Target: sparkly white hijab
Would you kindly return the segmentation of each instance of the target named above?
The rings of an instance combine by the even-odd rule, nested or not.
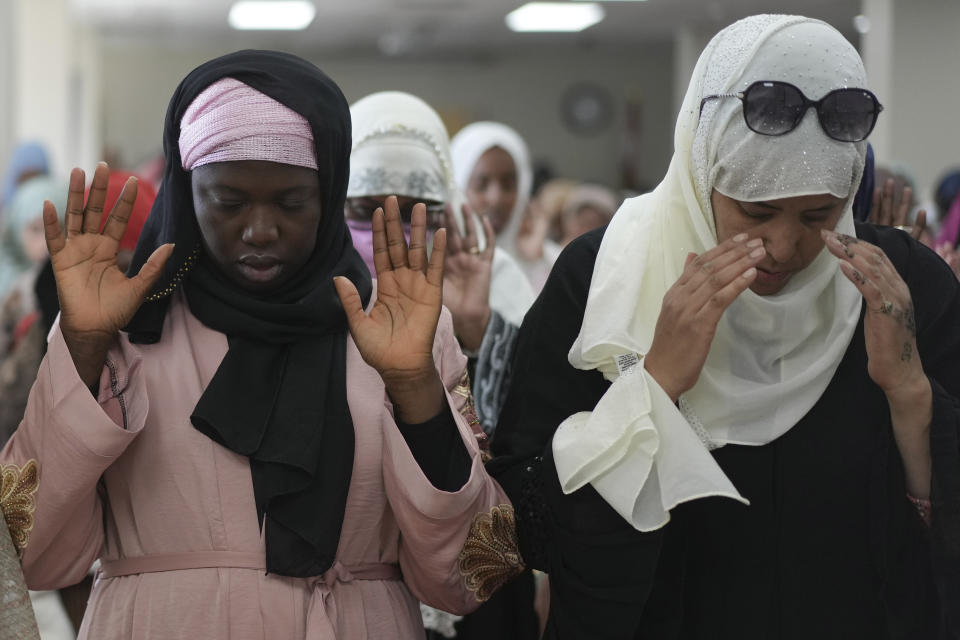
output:
[[[725,444],[763,445],[791,429],[818,402],[846,351],[858,321],[861,297],[826,250],[775,295],[763,297],[746,290],[724,313],[698,383],[680,398],[679,410],[642,367],[642,357],[650,347],[663,296],[681,275],[687,252],[704,252],[717,245],[710,195],[713,188],[737,200],[758,201],[825,193],[849,199],[836,230],[853,235],[852,203],[863,169],[866,143],[840,143],[826,137],[812,109],[793,132],[777,137],[754,134],[744,124],[741,102],[735,98],[710,99],[699,114],[703,96],[741,91],[759,79],[792,82],[814,101],[837,87],[866,87],[865,71],[856,50],[830,25],[803,17],[761,15],[744,19],[717,33],[701,55],[685,97],[675,131],[675,153],[663,182],[652,193],[624,202],[607,230],[594,269],[584,321],[568,360],[579,369],[598,369],[613,383],[593,412],[576,413],[561,424],[552,443],[563,490],[571,492],[589,482],[637,530],[654,530],[669,521],[669,510],[681,502],[716,494],[745,501],[707,451]]]

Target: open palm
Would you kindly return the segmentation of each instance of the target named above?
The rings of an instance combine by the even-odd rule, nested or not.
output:
[[[442,305],[443,264],[446,240],[445,229],[435,234],[432,254],[428,260],[426,248],[426,209],[421,203],[413,208],[410,247],[405,241],[397,199],[391,196],[385,203],[385,211],[378,209],[373,217],[374,260],[378,284],[375,304],[368,314],[364,312],[360,298],[354,285],[346,278],[338,277],[335,284],[347,315],[350,331],[365,362],[377,370],[383,378],[415,377],[435,370],[432,352],[435,333]]]
[[[101,233],[100,228],[107,188],[109,169],[105,163],[100,163],[95,171],[89,198],[84,205],[84,172],[77,168],[71,172],[64,228],[60,223],[56,209],[50,202],[45,202],[43,213],[46,242],[51,258],[61,309],[61,330],[76,360],[76,347],[83,345],[107,344],[131,319],[158,278],[172,250],[172,245],[165,245],[157,249],[135,277],[127,278],[117,266],[117,252],[131,213],[137,192],[136,180],[132,177],[126,184]]]

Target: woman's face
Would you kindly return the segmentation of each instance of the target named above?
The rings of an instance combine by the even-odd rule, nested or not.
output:
[[[751,288],[757,295],[770,295],[780,292],[795,274],[808,266],[817,256],[825,244],[820,233],[821,229],[834,229],[844,210],[846,200],[827,194],[801,196],[758,202],[744,202],[733,199],[713,190],[711,200],[716,226],[718,243],[741,233],[747,233],[750,238],[762,238],[767,254],[757,267],[758,275]]]
[[[577,237],[602,226],[608,223],[611,217],[609,214],[589,204],[583,206],[572,216],[564,220],[563,224],[564,232],[564,244],[568,243]]]
[[[263,161],[248,160],[207,164],[192,170],[192,193],[198,223],[206,252],[224,275],[239,286],[251,292],[272,291],[287,282],[307,263],[315,247],[321,215],[319,174],[308,168]]]
[[[507,225],[517,201],[518,191],[518,178],[516,165],[508,152],[498,146],[487,150],[478,160],[471,173],[466,190],[466,197],[472,210],[487,217],[495,232],[498,236]]]

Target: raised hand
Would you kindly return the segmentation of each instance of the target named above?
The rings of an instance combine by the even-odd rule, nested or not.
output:
[[[524,220],[515,242],[518,253],[525,259],[529,261],[536,261],[543,257],[543,247],[549,233],[551,222],[541,203],[536,199],[532,199],[528,205]]]
[[[907,286],[882,250],[877,246],[854,237],[825,230],[822,234],[831,253],[840,260],[841,270],[860,291],[866,303],[864,330],[868,359],[868,372],[871,378],[885,393],[890,394],[926,378],[916,349],[916,324],[911,296]]]
[[[444,263],[443,286],[443,302],[452,314],[455,331],[465,349],[472,351],[479,349],[491,314],[489,300],[495,243],[495,234],[489,221],[481,215],[486,242],[485,248],[481,251],[479,247],[474,215],[467,205],[463,205],[462,211],[466,233],[461,235],[450,208],[446,210],[449,240]]]
[[[684,271],[679,279],[665,294],[650,351],[644,356],[644,367],[674,402],[685,392],[694,386],[706,361],[720,319],[723,313],[736,298],[752,284],[757,275],[756,266],[766,254],[760,238],[749,240],[747,234],[741,234],[698,256],[692,253],[688,255]]]
[[[864,332],[869,376],[884,392],[888,402],[894,436],[903,461],[908,493],[915,497],[926,499],[930,492],[931,464],[929,427],[932,416],[932,388],[923,368],[917,349],[917,329],[912,300],[908,287],[880,248],[851,236],[823,230],[822,234],[831,253],[839,259],[842,272],[859,290],[865,302]]]
[[[391,196],[385,203],[385,210],[377,209],[372,220],[375,270],[377,277],[377,299],[369,314],[364,311],[359,294],[352,282],[342,277],[335,278],[335,286],[346,313],[351,334],[364,361],[378,371],[401,418],[408,423],[424,422],[439,413],[443,399],[443,389],[433,357],[433,342],[442,305],[442,290],[446,233],[444,229],[437,230],[434,238],[432,255],[428,259],[426,247],[426,209],[422,203],[413,208],[409,250],[405,240],[397,199]]]
[[[899,194],[899,202],[895,190],[895,182],[893,178],[889,178],[883,186],[878,186],[874,189],[868,221],[878,225],[896,227],[910,234],[915,240],[919,240],[927,226],[927,215],[926,210],[918,210],[913,226],[909,225],[908,220],[909,209],[912,198],[912,188],[906,185]]]
[[[117,252],[137,195],[136,178],[128,180],[101,233],[100,228],[107,189],[109,169],[105,162],[96,167],[88,201],[84,202],[85,173],[77,167],[71,172],[66,210],[65,229],[61,226],[55,206],[47,200],[44,204],[43,213],[46,242],[51,258],[61,309],[60,328],[81,379],[89,386],[99,378],[107,351],[118,331],[130,321],[161,274],[163,267],[173,250],[173,245],[163,245],[154,252],[135,277],[127,278],[117,266]]]
[[[944,242],[935,247],[936,252],[948,265],[957,277],[960,278],[960,250],[954,247],[952,243]]]

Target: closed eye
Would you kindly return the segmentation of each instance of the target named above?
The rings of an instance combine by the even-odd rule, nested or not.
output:
[[[305,200],[284,200],[279,203],[279,205],[283,210],[288,211],[296,211],[301,209],[305,206],[306,202]]]
[[[757,221],[767,220],[771,218],[773,214],[772,212],[760,209],[758,210],[749,210],[741,206],[742,213],[747,217]]]
[[[245,203],[243,201],[233,200],[220,200],[218,199],[214,201],[216,207],[221,210],[226,211],[233,211],[238,210],[243,207]]]

